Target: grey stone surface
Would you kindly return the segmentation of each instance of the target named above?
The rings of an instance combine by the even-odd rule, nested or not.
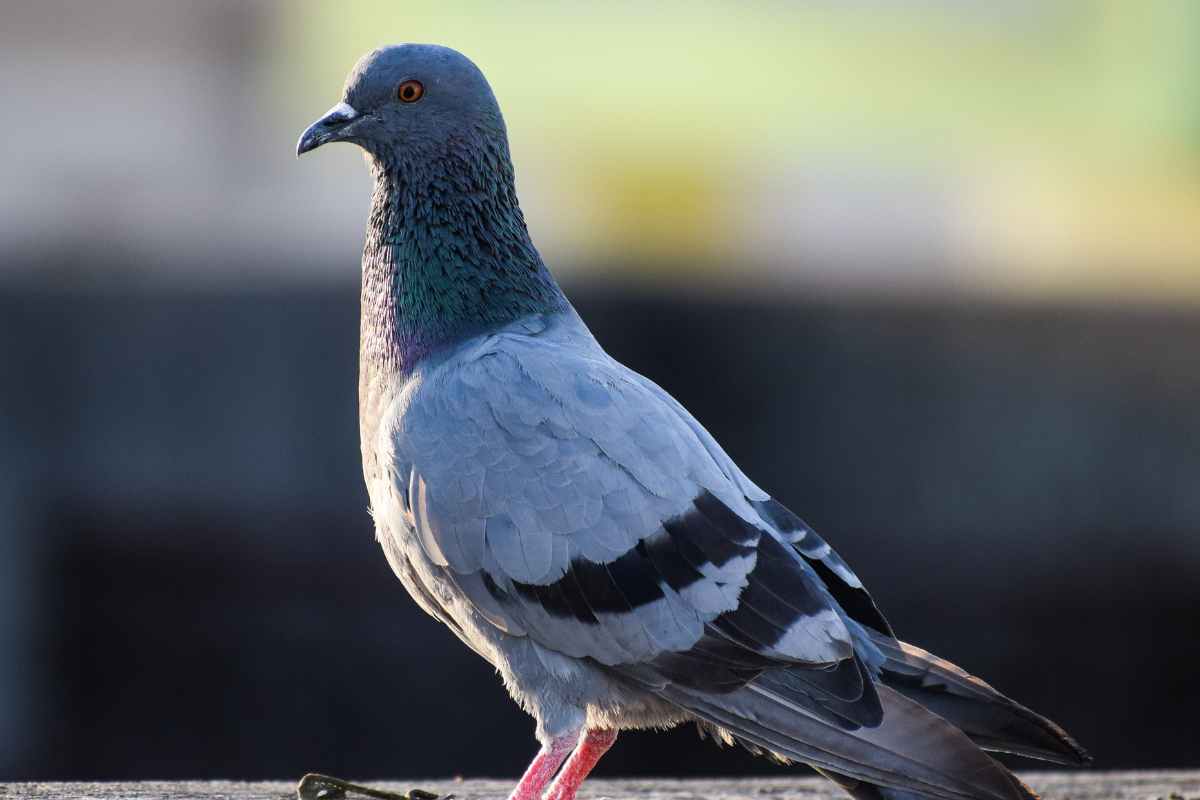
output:
[[[750,800],[766,798],[803,798],[807,800],[841,800],[845,796],[830,783],[818,778],[786,779],[727,779],[705,780],[669,779],[599,779],[587,782],[580,795],[581,800]],[[0,784],[0,798],[27,800],[70,798],[82,800],[289,800],[295,797],[294,784],[283,782],[195,782],[71,783],[20,783]],[[1021,777],[1046,800],[1200,800],[1200,770],[1108,772],[1090,770],[1074,772],[1038,772],[1025,774]],[[442,793],[452,793],[460,800],[503,800],[512,788],[513,780],[472,780],[458,781],[426,780],[378,782],[370,785],[400,791],[415,787]]]

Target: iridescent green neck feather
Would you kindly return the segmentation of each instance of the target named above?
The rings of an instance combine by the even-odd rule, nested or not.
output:
[[[531,242],[515,193],[513,172],[502,122],[494,126],[481,124],[446,139],[412,139],[371,153],[372,168],[376,181],[363,257],[361,344],[362,369],[406,375],[427,356],[470,337],[531,314],[562,312],[570,306]]]

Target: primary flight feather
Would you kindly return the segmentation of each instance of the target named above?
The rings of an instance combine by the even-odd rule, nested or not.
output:
[[[1082,763],[1088,757],[1063,730],[947,662],[898,640],[855,574],[811,528],[749,480],[694,417],[660,387],[606,355],[563,294],[531,242],[518,204],[504,121],[488,83],[473,63],[448,47],[409,44],[376,49],[354,66],[340,102],[301,135],[298,154],[337,140],[364,148],[376,182],[363,257],[359,394],[363,465],[379,541],[391,566],[417,603],[498,670],[514,699],[534,717],[541,749],[510,797],[569,800],[621,728],[667,727],[691,720],[718,738],[815,767],[861,800],[1023,800],[1031,792],[981,748],[1019,753],[1062,763]]]

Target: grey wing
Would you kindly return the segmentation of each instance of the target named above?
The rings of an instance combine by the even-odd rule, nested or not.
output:
[[[404,413],[396,450],[398,479],[406,483],[413,526],[428,558],[447,572],[485,617],[508,632],[531,636],[543,646],[566,655],[592,659],[652,688],[665,682],[705,691],[731,691],[777,666],[801,667],[786,682],[770,681],[764,689],[856,724],[869,724],[881,714],[869,672],[876,651],[828,589],[810,560],[790,545],[808,535],[782,529],[763,511],[770,498],[730,474],[727,457],[654,387],[601,353],[529,338],[499,341],[430,376]]]
[[[660,398],[694,433],[725,475],[745,496],[763,522],[767,524],[783,539],[792,545],[813,567],[845,613],[857,622],[894,639],[894,632],[859,578],[833,548],[803,520],[756,485],[743,473],[709,433],[682,405],[656,384],[643,376],[634,375],[646,388]]]
[[[395,489],[404,496],[409,522],[427,556],[493,625],[570,657],[586,658],[658,695],[748,746],[808,762],[838,779],[883,797],[934,797],[950,800],[1030,800],[1034,797],[954,726],[876,680],[898,670],[891,630],[856,576],[809,527],[751,483],[689,414],[659,388],[604,356],[597,348],[531,336],[497,337],[430,375],[406,405],[395,441]]]

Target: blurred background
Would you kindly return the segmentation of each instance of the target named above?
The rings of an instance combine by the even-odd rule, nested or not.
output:
[[[609,351],[679,396],[760,484],[812,522],[858,570],[902,636],[958,662],[1069,728],[1107,768],[1199,765],[1200,557],[1200,4],[1189,2],[975,0],[616,4],[108,0],[104,3],[1,1],[0,94],[5,120],[0,199],[0,779],[182,777],[293,778],[310,769],[361,777],[518,774],[534,750],[531,723],[508,699],[490,668],[411,603],[374,544],[359,464],[355,387],[359,256],[371,183],[358,153],[346,145],[294,160],[297,134],[338,99],[343,77],[360,54],[381,43],[431,40],[466,51],[489,75],[508,119],[521,196],[535,241]],[[692,730],[622,737],[600,774],[731,773],[780,769],[699,741]]]

